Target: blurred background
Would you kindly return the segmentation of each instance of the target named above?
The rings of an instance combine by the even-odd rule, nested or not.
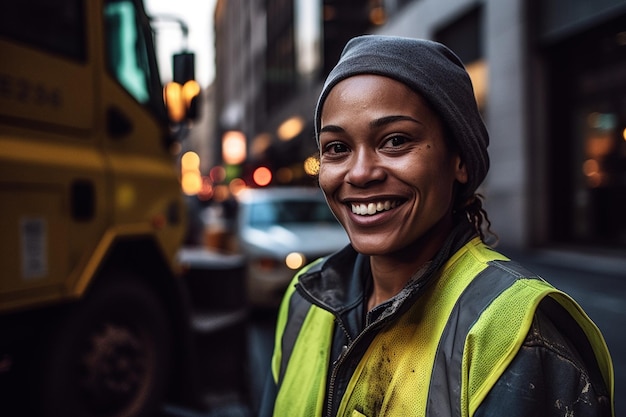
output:
[[[426,38],[444,43],[459,55],[470,73],[480,109],[490,133],[491,170],[480,190],[501,249],[576,298],[603,332],[613,356],[616,375],[616,415],[626,414],[626,337],[622,329],[626,313],[626,0],[177,0],[63,0],[52,3],[42,0],[5,0],[0,21],[0,410],[3,415],[68,415],[255,416],[269,364],[277,304],[290,276],[302,265],[347,243],[325,208],[306,210],[321,201],[316,187],[317,151],[313,133],[313,110],[324,80],[350,37],[370,33]],[[332,238],[312,239],[315,230]],[[322,239],[326,246],[307,245]]]

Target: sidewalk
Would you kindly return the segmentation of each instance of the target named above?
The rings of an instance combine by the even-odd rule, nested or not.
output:
[[[619,277],[626,279],[626,252],[621,255],[617,254],[611,256],[601,252],[593,253],[588,252],[586,253],[574,250],[558,249],[519,249],[509,248],[504,247],[497,247],[496,250],[523,264],[541,265],[568,270]]]

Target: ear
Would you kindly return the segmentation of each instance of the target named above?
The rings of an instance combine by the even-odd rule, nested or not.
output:
[[[468,178],[467,169],[465,164],[461,158],[460,155],[457,154],[454,158],[455,174],[455,178],[458,182],[462,184],[466,184],[468,182]]]

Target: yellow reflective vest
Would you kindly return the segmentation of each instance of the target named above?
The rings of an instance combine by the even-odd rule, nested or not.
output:
[[[277,391],[274,407],[274,416],[326,416],[332,414],[328,401],[329,396],[339,402],[336,415],[344,417],[375,416],[472,416],[518,352],[525,339],[539,305],[544,300],[551,300],[575,320],[590,343],[605,385],[610,391],[611,405],[613,396],[613,369],[608,349],[600,332],[575,301],[517,264],[491,249],[475,238],[460,249],[441,268],[436,279],[409,308],[380,324],[374,323],[347,346],[339,359],[329,357],[337,320],[334,313],[324,308],[324,301],[311,303],[309,298],[297,296],[295,285],[301,277],[323,269],[325,260],[321,260],[300,272],[287,292],[279,313],[274,354],[272,360],[272,372]],[[349,380],[335,393],[335,369],[350,368]],[[356,357],[353,353],[361,338],[367,339],[366,346]]]

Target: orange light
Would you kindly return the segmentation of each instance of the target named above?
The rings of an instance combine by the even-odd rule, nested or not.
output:
[[[165,85],[164,90],[164,99],[168,114],[171,120],[175,122],[179,122],[182,121],[185,115],[185,107],[182,98],[183,97],[182,86],[179,84],[174,82],[170,82]]]
[[[381,6],[377,6],[370,10],[369,17],[371,23],[377,26],[383,25],[386,22],[387,18],[384,8]]]
[[[265,186],[269,184],[271,182],[272,178],[272,174],[270,170],[266,167],[259,167],[254,171],[253,175],[253,179],[255,183],[259,186]]]
[[[200,85],[194,80],[188,80],[182,87],[182,98],[186,106],[189,107],[193,98],[197,96],[200,92]]]
[[[235,195],[239,194],[242,190],[246,188],[246,184],[244,180],[240,178],[234,178],[229,184],[229,189],[232,194]]]
[[[203,182],[200,171],[200,158],[196,152],[189,151],[182,155],[180,163],[181,165],[181,186],[184,193],[188,195],[195,195],[202,191],[203,186]]]
[[[263,154],[267,150],[271,144],[272,139],[270,134],[266,133],[261,133],[254,138],[252,142],[250,153],[254,156],[259,156]]]
[[[200,157],[196,152],[192,151],[187,151],[181,158],[181,169],[184,171],[194,171],[199,169],[200,163]]]
[[[189,171],[184,173],[183,174],[181,180],[181,184],[183,192],[187,195],[195,195],[202,190],[202,180],[199,171]]]
[[[246,148],[246,139],[244,134],[239,131],[228,131],[224,133],[222,140],[222,155],[225,163],[235,165],[240,164],[245,161],[247,149]]]
[[[292,139],[301,133],[304,127],[304,121],[301,117],[297,116],[293,116],[282,123],[279,127],[277,131],[277,135],[281,141],[288,141]]]
[[[319,173],[320,166],[320,162],[319,158],[315,156],[312,156],[307,158],[304,162],[304,170],[307,175],[312,176],[317,176]]]
[[[305,256],[303,254],[296,252],[292,252],[287,255],[285,259],[285,263],[287,267],[293,270],[296,270],[300,268],[305,264],[306,260]]]

